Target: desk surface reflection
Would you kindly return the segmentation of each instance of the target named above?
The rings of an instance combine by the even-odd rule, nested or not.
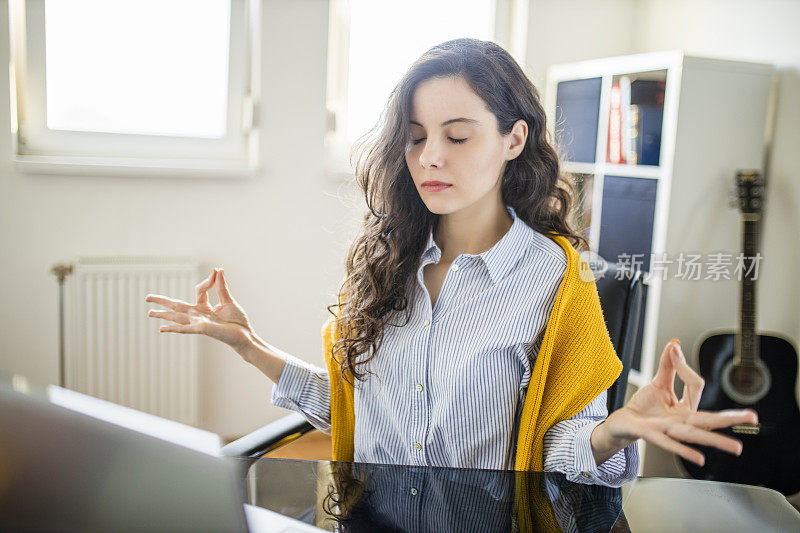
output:
[[[559,473],[541,473],[277,459],[260,459],[245,463],[250,503],[296,518],[330,531],[579,531],[647,531],[727,529],[731,531],[751,530],[772,531],[800,530],[800,516],[778,492],[756,487],[680,479],[641,478],[622,488],[569,482]]]

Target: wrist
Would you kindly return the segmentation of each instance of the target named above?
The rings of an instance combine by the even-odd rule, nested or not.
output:
[[[234,348],[244,361],[254,366],[258,369],[274,382],[277,383],[279,379],[285,364],[285,357],[281,351],[265,342],[261,339],[252,331],[246,330],[243,333],[243,340]]]
[[[591,449],[596,461],[597,466],[601,464],[621,450],[633,443],[637,439],[632,439],[617,435],[614,429],[614,421],[607,418],[596,426],[593,431],[590,438]]]
[[[233,344],[231,346],[246,362],[251,363],[258,358],[258,351],[264,349],[263,344],[259,342],[257,335],[249,329],[241,327],[239,339]]]

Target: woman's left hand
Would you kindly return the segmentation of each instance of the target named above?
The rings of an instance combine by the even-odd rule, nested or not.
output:
[[[677,339],[673,339],[665,348],[661,356],[658,371],[650,383],[637,391],[626,405],[610,414],[605,421],[597,426],[591,437],[592,447],[598,465],[626,446],[640,438],[702,466],[705,458],[701,452],[683,443],[690,443],[713,447],[737,455],[742,453],[742,441],[711,431],[739,424],[758,424],[757,413],[750,409],[732,409],[714,412],[697,410],[705,381],[687,363]],[[674,390],[674,382],[676,373],[685,384],[683,396],[679,401]]]

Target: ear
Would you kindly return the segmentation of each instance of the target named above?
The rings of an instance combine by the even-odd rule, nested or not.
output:
[[[528,126],[525,120],[521,119],[516,121],[511,130],[507,135],[507,137],[509,144],[506,151],[506,160],[512,160],[519,156],[524,148],[528,133]]]

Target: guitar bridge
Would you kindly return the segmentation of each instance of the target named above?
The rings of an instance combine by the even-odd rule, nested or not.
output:
[[[732,426],[731,428],[734,433],[753,435],[759,434],[761,429],[761,423],[757,424],[741,424]]]

